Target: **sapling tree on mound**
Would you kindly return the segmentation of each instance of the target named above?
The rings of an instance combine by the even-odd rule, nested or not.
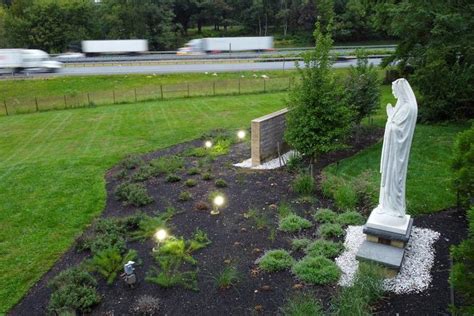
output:
[[[304,55],[304,65],[297,68],[301,76],[301,81],[290,93],[289,111],[287,117],[287,128],[285,136],[287,142],[302,154],[309,156],[314,160],[320,155],[343,148],[345,138],[349,132],[352,116],[344,97],[341,84],[336,80],[331,71],[330,51],[332,44],[329,27],[324,35],[318,22],[314,34],[316,42],[315,49]]]

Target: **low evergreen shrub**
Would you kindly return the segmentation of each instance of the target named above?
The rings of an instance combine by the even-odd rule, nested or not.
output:
[[[355,211],[349,211],[342,213],[337,216],[337,223],[338,223],[343,226],[350,225],[361,225],[365,223],[365,219],[359,212]]]
[[[285,232],[298,232],[304,229],[306,229],[312,227],[312,223],[308,220],[297,215],[292,213],[280,219],[278,229]]]
[[[181,191],[179,195],[178,200],[183,202],[188,201],[192,199],[192,194],[190,192],[186,191]]]
[[[181,157],[177,156],[173,155],[175,156],[166,156],[154,159],[150,162],[151,165],[154,169],[155,174],[159,175],[160,174],[170,174],[175,173],[180,170],[183,169],[184,165],[184,159]]]
[[[293,251],[296,251],[305,249],[311,242],[311,240],[307,238],[293,238],[291,241],[291,247]]]
[[[223,179],[217,179],[215,182],[215,186],[219,188],[224,188],[228,186],[227,182]]]
[[[175,174],[169,174],[166,178],[166,182],[172,183],[179,182],[181,179],[182,178]]]
[[[283,270],[289,268],[294,264],[294,260],[291,256],[286,250],[282,249],[278,249],[276,250],[272,250],[268,251],[254,262],[258,264],[259,268],[267,272],[273,272]]]
[[[146,188],[143,184],[135,183],[123,183],[116,187],[115,194],[119,200],[125,202],[126,204],[130,204],[136,206],[143,206],[149,204],[153,202],[153,198],[148,195]]]
[[[188,187],[193,187],[197,185],[197,181],[194,179],[187,179],[184,184]]]
[[[121,161],[120,165],[124,168],[130,170],[138,168],[140,166],[144,163],[141,157],[137,155],[128,155]]]
[[[318,230],[319,235],[326,238],[339,237],[343,236],[344,235],[344,231],[340,224],[334,223],[321,224]]]
[[[344,249],[344,247],[342,243],[322,239],[318,239],[308,245],[305,249],[305,253],[309,256],[315,257],[320,256],[330,259],[337,257]]]
[[[339,278],[341,272],[337,266],[334,262],[324,257],[320,256],[314,257],[310,256],[306,256],[301,260],[294,264],[291,270],[294,275],[299,279],[305,282],[318,285],[322,285],[331,283],[335,283]]]
[[[313,216],[314,219],[319,222],[324,223],[333,223],[335,222],[337,218],[337,214],[333,211],[329,209],[319,209]]]

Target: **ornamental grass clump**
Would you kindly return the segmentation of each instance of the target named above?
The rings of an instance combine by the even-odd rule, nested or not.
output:
[[[337,223],[344,226],[349,225],[361,225],[365,223],[365,219],[361,214],[356,211],[348,211],[343,213],[342,213],[337,216]]]
[[[314,193],[316,185],[314,179],[310,174],[304,173],[303,174],[299,174],[294,180],[292,184],[292,187],[293,191],[303,196],[310,196]]]
[[[318,239],[308,245],[304,250],[307,255],[313,257],[322,256],[329,259],[335,258],[337,256],[345,249],[342,243],[322,239]]]
[[[312,223],[308,220],[297,215],[293,213],[285,217],[280,219],[278,229],[285,232],[298,232],[304,229],[306,229],[312,227]]]
[[[335,283],[340,277],[340,270],[334,262],[322,256],[313,257],[311,256],[306,256],[301,260],[294,264],[291,270],[294,275],[299,279],[305,282],[318,285],[322,285],[331,283]]]
[[[284,306],[280,308],[281,314],[285,316],[321,316],[325,315],[322,307],[320,302],[312,295],[308,293],[301,294],[295,294],[294,296],[287,300]]]
[[[321,224],[318,230],[319,235],[323,237],[328,238],[340,237],[344,235],[344,231],[341,225],[340,224],[332,223]]]
[[[333,211],[329,209],[319,209],[313,216],[313,218],[317,221],[321,223],[333,223],[335,222],[337,218],[337,214]]]
[[[266,252],[262,257],[258,258],[255,262],[259,267],[261,269],[268,272],[273,272],[283,270],[289,268],[294,264],[294,260],[291,256],[286,250],[282,249],[278,249],[276,250],[271,250]]]
[[[228,267],[226,267],[215,277],[215,281],[218,288],[221,289],[227,289],[231,287],[236,285],[240,280],[241,279],[241,275],[236,267],[232,266]]]

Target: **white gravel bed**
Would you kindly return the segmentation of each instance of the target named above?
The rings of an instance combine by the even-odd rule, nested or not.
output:
[[[396,277],[384,280],[384,289],[397,294],[412,293],[418,293],[427,289],[431,282],[432,278],[430,271],[434,262],[434,242],[441,236],[438,232],[428,229],[413,227],[411,237],[407,245],[406,250],[405,257],[400,271]],[[349,226],[346,231],[346,235],[344,244],[346,249],[340,256],[336,258],[336,264],[340,267],[342,274],[338,284],[342,286],[351,286],[358,268],[358,262],[356,259],[356,254],[360,246],[365,239],[365,234],[363,234],[363,226]]]
[[[280,158],[276,158],[274,159],[257,166],[253,167],[252,166],[251,158],[243,161],[243,162],[235,164],[232,165],[236,167],[255,169],[264,170],[266,170],[275,169],[284,166],[290,158],[291,157],[295,154],[295,151],[289,151],[281,156]]]

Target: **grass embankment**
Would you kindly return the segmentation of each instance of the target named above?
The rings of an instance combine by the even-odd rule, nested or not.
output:
[[[412,215],[417,215],[425,213],[432,213],[446,208],[455,205],[456,197],[452,187],[452,174],[451,167],[452,147],[456,134],[464,130],[469,125],[459,124],[429,125],[417,123],[410,154],[407,178],[407,212]],[[337,168],[333,165],[329,166],[326,171],[349,180],[359,175],[366,170],[372,170],[375,177],[371,179],[378,187],[380,180],[379,167],[382,141],[354,156],[340,162]],[[381,107],[373,119],[374,124],[383,127],[386,120],[385,108],[387,103],[395,105],[396,101],[391,94],[391,87],[383,85]]]
[[[91,221],[96,216],[102,211],[105,201],[104,172],[127,154],[151,151],[195,138],[211,128],[231,128],[248,127],[251,119],[279,109],[284,105],[285,93],[225,97],[184,99],[168,101],[144,102],[131,105],[120,105],[5,117],[0,117],[0,212],[0,313],[7,312],[54,263]]]

